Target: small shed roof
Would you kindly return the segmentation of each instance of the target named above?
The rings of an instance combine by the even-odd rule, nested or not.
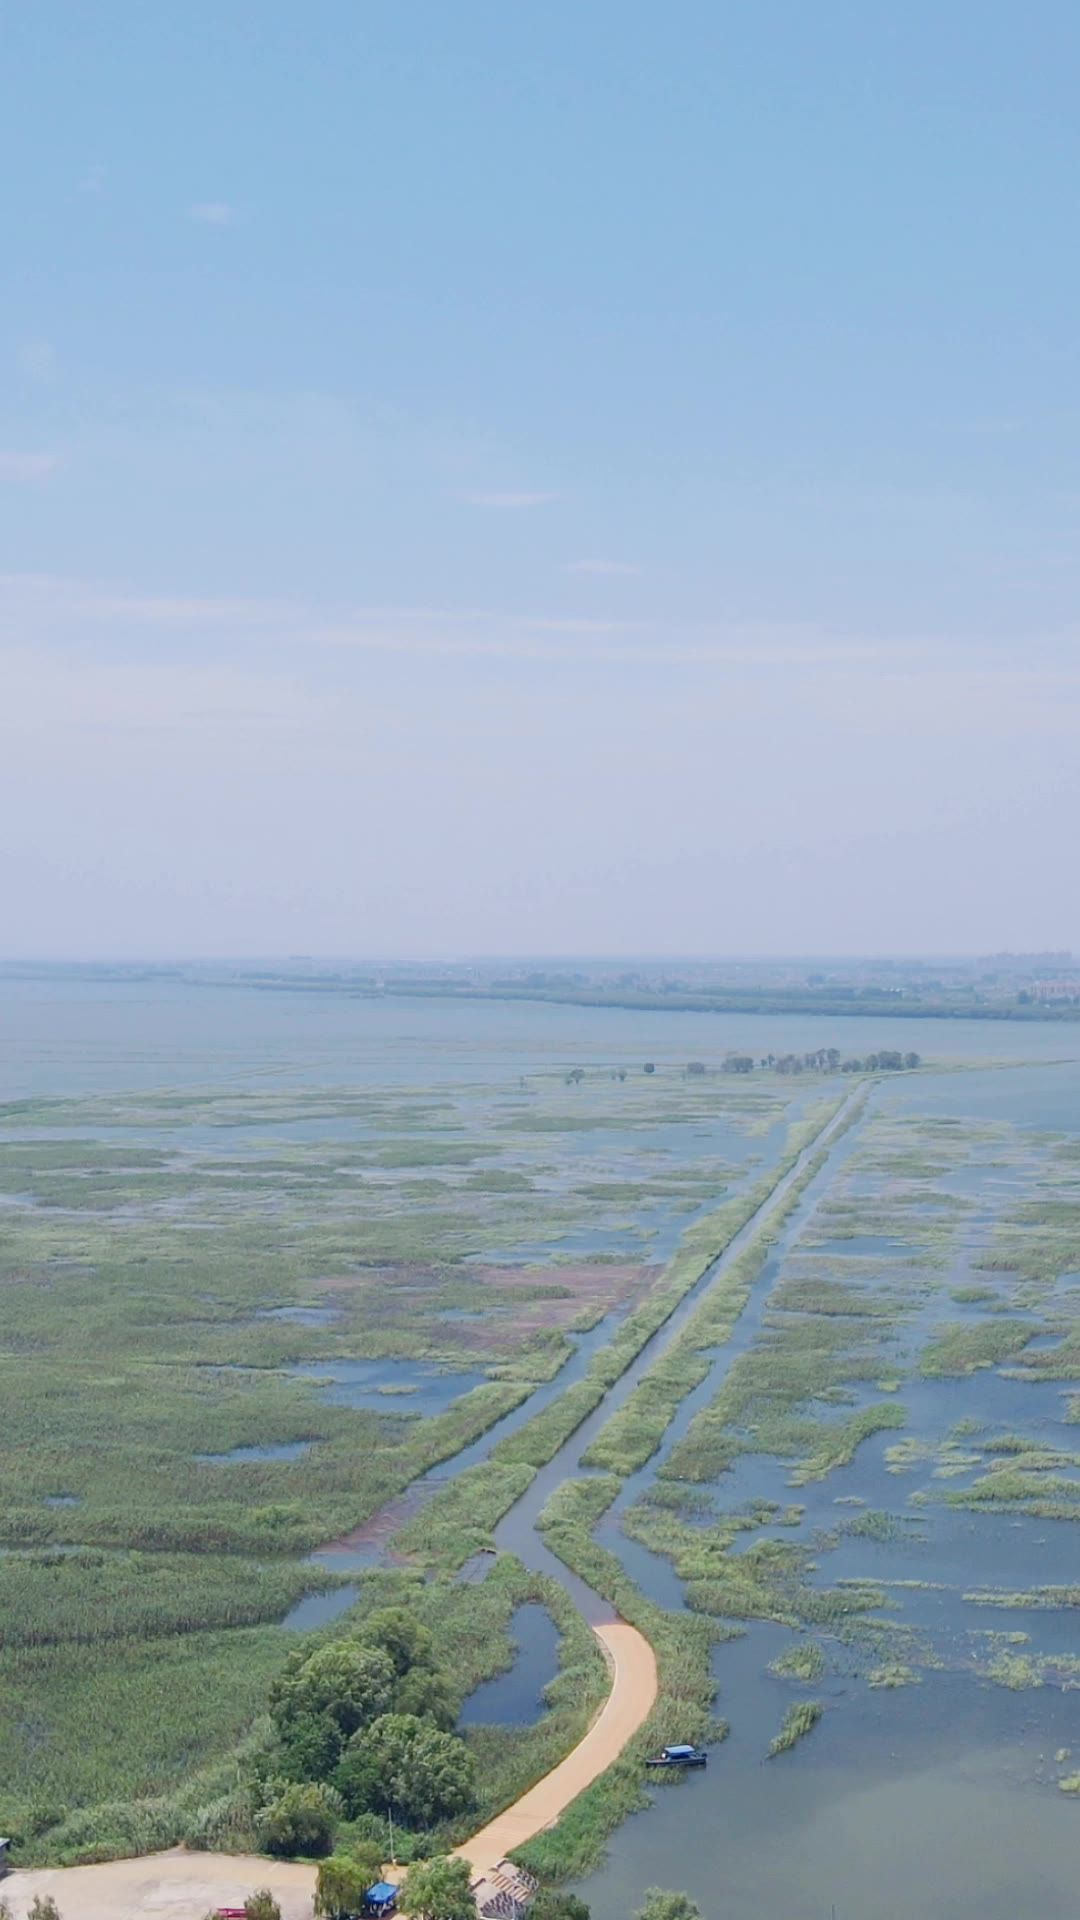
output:
[[[399,1893],[399,1888],[391,1883],[383,1881],[374,1884],[367,1890],[366,1899],[375,1903],[382,1904],[395,1897]]]

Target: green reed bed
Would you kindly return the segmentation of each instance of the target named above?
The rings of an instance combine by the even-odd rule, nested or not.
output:
[[[493,1459],[466,1470],[447,1483],[411,1517],[393,1537],[393,1550],[416,1564],[453,1573],[481,1549],[491,1546],[495,1525],[532,1483],[536,1469],[526,1464],[507,1464]]]
[[[768,1757],[773,1758],[791,1749],[811,1732],[821,1718],[824,1711],[823,1705],[818,1702],[799,1702],[789,1708],[778,1732],[769,1744]]]
[[[63,1554],[48,1550],[0,1555],[0,1650],[154,1639],[171,1635],[244,1626],[278,1620],[306,1594],[339,1585],[339,1576],[314,1566],[217,1559],[206,1555],[143,1554],[125,1551],[106,1553],[87,1548]]]
[[[924,1349],[919,1362],[919,1370],[926,1378],[964,1374],[998,1365],[1003,1361],[1018,1356],[1033,1337],[1045,1330],[1037,1324],[994,1318],[945,1325]]]
[[[822,1649],[815,1641],[797,1641],[769,1664],[769,1671],[778,1677],[810,1684],[820,1679],[826,1671],[826,1659]]]
[[[21,1647],[0,1653],[0,1807],[6,1833],[56,1826],[72,1810],[118,1799],[138,1799],[174,1791],[197,1764],[228,1757],[262,1706],[283,1658],[283,1640],[278,1628],[268,1626],[77,1646]],[[60,1852],[44,1843],[40,1854],[61,1858]]]

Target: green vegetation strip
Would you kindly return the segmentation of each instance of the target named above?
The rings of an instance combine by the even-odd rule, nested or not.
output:
[[[796,1743],[810,1733],[822,1716],[824,1709],[820,1702],[799,1702],[789,1708],[779,1730],[770,1743],[767,1756],[773,1758],[794,1747]]]
[[[843,1102],[830,1102],[795,1130],[780,1164],[745,1194],[732,1199],[687,1231],[659,1283],[592,1362],[587,1375],[548,1407],[494,1447],[491,1459],[506,1464],[527,1464],[537,1468],[545,1465],[595,1408],[684,1299],[703,1278],[796,1165],[802,1153],[831,1123]],[[612,1427],[622,1434],[636,1423],[627,1418],[630,1409],[637,1407],[636,1422],[647,1418],[650,1397],[652,1417],[632,1455],[626,1438],[618,1470],[630,1472],[629,1458],[637,1465],[649,1457],[688,1386],[687,1380],[657,1387],[648,1385],[663,1366],[667,1378],[668,1360],[666,1355],[590,1449],[590,1463],[615,1464],[595,1451]],[[699,1315],[708,1311],[730,1332],[751,1283],[743,1266],[744,1254],[725,1277],[722,1288],[711,1289]],[[794,1204],[818,1165],[815,1158],[785,1199],[782,1215]],[[672,1407],[657,1434],[656,1426],[668,1404]],[[655,1436],[638,1458],[646,1433]],[[727,1336],[717,1329],[710,1345]],[[677,1383],[681,1387],[672,1403],[670,1394]],[[846,1124],[858,1117],[854,1109]]]
[[[613,1475],[563,1483],[547,1504],[539,1522],[552,1550],[646,1636],[657,1654],[659,1695],[651,1716],[611,1768],[572,1803],[555,1826],[517,1850],[514,1858],[548,1881],[587,1873],[602,1857],[606,1838],[628,1814],[646,1805],[643,1762],[646,1754],[667,1742],[717,1740],[727,1731],[710,1712],[716,1689],[710,1670],[711,1646],[730,1635],[731,1631],[688,1615],[669,1614],[645,1600],[615,1557],[592,1538],[594,1528],[618,1492],[619,1482]]]

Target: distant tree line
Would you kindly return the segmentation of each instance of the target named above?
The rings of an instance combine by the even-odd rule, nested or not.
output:
[[[728,1074],[748,1075],[757,1070],[789,1075],[812,1071],[853,1073],[912,1070],[921,1066],[921,1056],[915,1051],[884,1050],[861,1057],[842,1058],[839,1048],[827,1047],[802,1053],[768,1054],[757,1058],[749,1053],[730,1052],[719,1062],[719,1071]],[[686,1078],[700,1078],[715,1070],[699,1059],[689,1060],[682,1070]],[[580,1086],[587,1078],[586,1070],[578,1065],[565,1072],[565,1084],[572,1086]],[[626,1069],[610,1069],[610,1077],[623,1082],[626,1078]],[[642,1070],[646,1075],[654,1075],[658,1069],[653,1061],[645,1061]]]
[[[844,1060],[841,1066],[841,1072],[866,1072],[912,1070],[920,1066],[922,1057],[916,1052],[910,1051],[902,1053],[895,1050],[887,1050],[867,1055],[863,1059],[855,1058]]]

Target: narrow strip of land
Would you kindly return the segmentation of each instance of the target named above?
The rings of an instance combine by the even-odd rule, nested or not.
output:
[[[490,1871],[513,1850],[555,1823],[566,1808],[616,1760],[650,1714],[658,1693],[657,1663],[652,1646],[638,1629],[622,1620],[593,1627],[612,1669],[612,1687],[605,1704],[582,1739],[554,1769],[456,1851],[480,1873]]]

